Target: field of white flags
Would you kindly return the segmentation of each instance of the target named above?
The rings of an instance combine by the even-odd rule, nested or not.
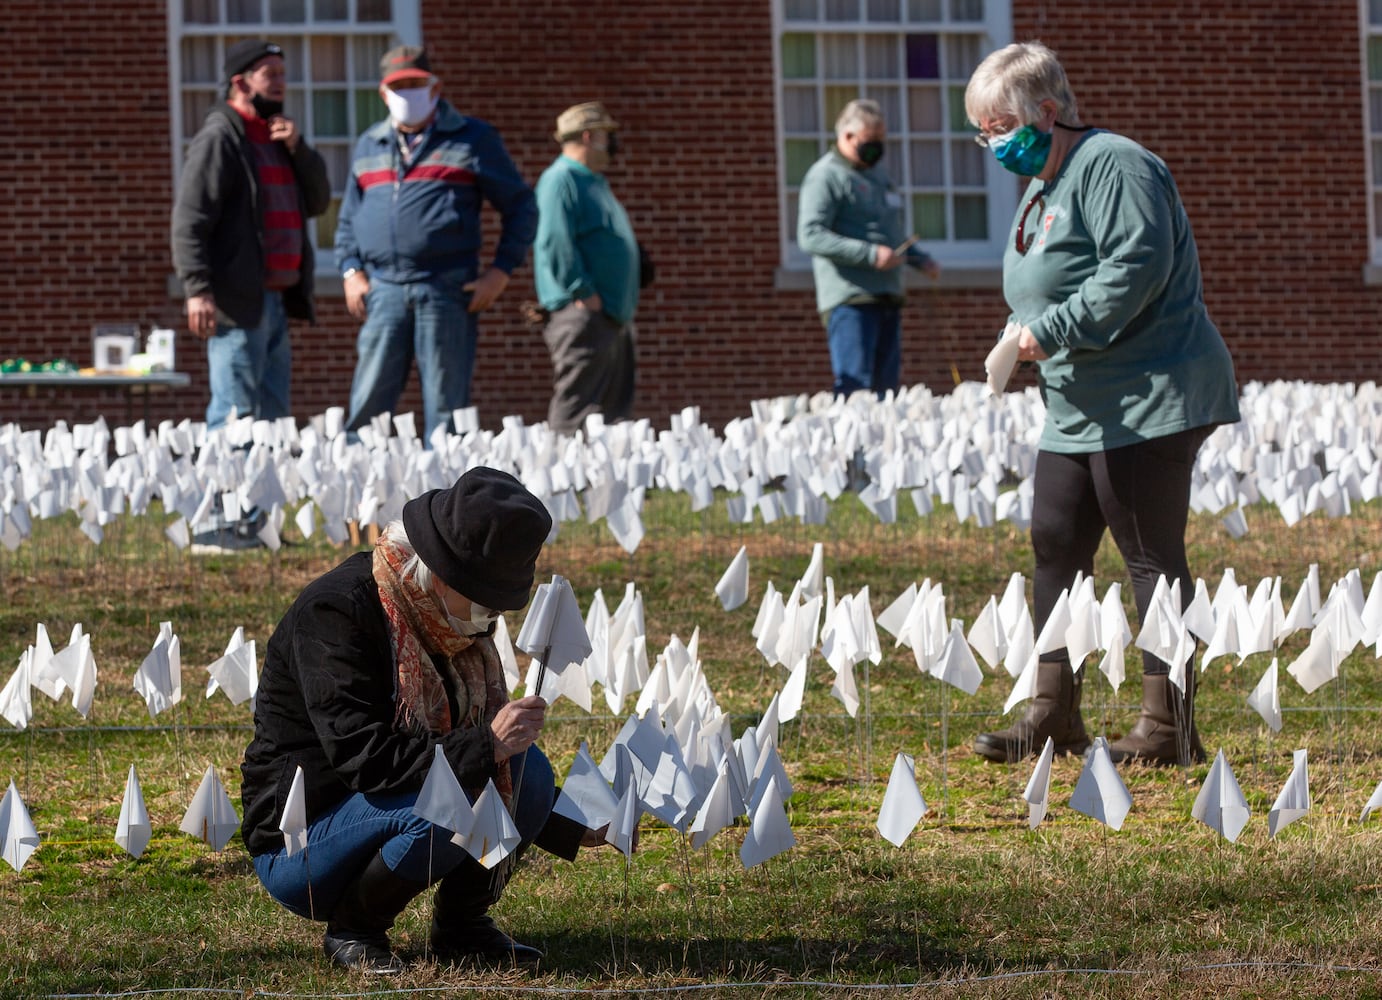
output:
[[[583,892],[622,912],[623,952],[612,924],[591,932],[613,965],[581,965],[584,984],[646,963],[676,978],[690,961],[685,943],[750,932],[710,904],[711,892],[761,894],[753,925],[769,939],[733,976],[701,955],[701,982],[777,971],[795,983],[843,961],[841,982],[924,983],[919,901],[909,929],[890,926],[887,973],[842,955],[878,929],[830,893],[896,869],[919,881],[941,859],[995,871],[1021,913],[1019,884],[1088,878],[1069,904],[1090,912],[1117,906],[1114,851],[1211,851],[1208,879],[1290,883],[1284,852],[1336,850],[1339,836],[1378,857],[1382,783],[1382,392],[1377,386],[1274,383],[1244,386],[1241,424],[1216,429],[1198,456],[1188,537],[1194,592],[1164,586],[1139,622],[1121,561],[1109,543],[1040,627],[1031,614],[1030,478],[1044,411],[1034,389],[996,397],[975,383],[941,396],[917,386],[889,399],[800,397],[765,400],[719,430],[686,409],[659,431],[649,421],[590,426],[572,438],[509,417],[498,432],[478,429],[473,411],[455,414],[465,432],[419,441],[411,414],[382,420],[350,439],[336,410],[302,423],[239,421],[212,435],[197,422],[0,428],[0,568],[10,602],[0,613],[0,726],[3,856],[0,911],[26,928],[57,885],[102,905],[123,893],[103,879],[166,876],[206,882],[219,900],[250,898],[258,925],[307,941],[259,890],[239,840],[239,773],[267,639],[298,590],[400,515],[404,502],[481,464],[513,472],[550,507],[554,523],[531,605],[500,620],[497,641],[511,692],[540,693],[552,706],[542,742],[563,784],[556,811],[608,831],[618,866],[590,884],[549,866],[572,905],[517,900],[509,914],[554,942],[564,933],[544,905],[579,923]],[[1084,758],[1064,758],[1041,746],[1010,768],[985,763],[969,750],[975,733],[1006,726],[1027,708],[1041,654],[1061,647],[1084,669],[1084,717],[1096,745]],[[1199,683],[1198,718],[1209,760],[1189,768],[1114,767],[1106,749],[1137,717],[1141,652],[1172,662],[1172,684]],[[497,865],[516,840],[492,794],[470,802],[443,765],[430,777],[418,810]],[[193,537],[250,512],[262,513],[257,549],[222,555],[194,554]],[[1040,966],[1049,946],[992,941],[934,966]],[[35,972],[49,946],[32,942],[17,966],[46,988],[140,984],[122,961],[109,981],[90,968],[69,979]],[[166,983],[264,988],[228,955],[217,979],[176,968]],[[822,952],[784,945],[799,907],[811,907]],[[965,919],[930,930],[934,947],[958,949],[976,915],[964,900]],[[1376,907],[1382,872],[1350,870],[1355,903]],[[1069,851],[1087,852],[1083,876],[1050,874]],[[302,804],[289,800],[282,825],[289,843],[302,826]]]

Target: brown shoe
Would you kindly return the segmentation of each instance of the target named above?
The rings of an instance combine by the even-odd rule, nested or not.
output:
[[[1090,745],[1080,710],[1082,675],[1075,675],[1068,661],[1039,661],[1037,667],[1036,690],[1024,716],[1007,729],[978,735],[974,743],[975,752],[990,761],[1012,763],[1040,753],[1048,737],[1054,741],[1055,751],[1060,754],[1082,754]]]
[[[1116,763],[1137,760],[1157,765],[1186,765],[1205,762],[1206,755],[1194,722],[1194,700],[1197,686],[1194,663],[1187,666],[1186,677],[1189,693],[1183,693],[1164,675],[1142,675],[1143,694],[1141,714],[1127,735],[1109,745],[1111,759]]]

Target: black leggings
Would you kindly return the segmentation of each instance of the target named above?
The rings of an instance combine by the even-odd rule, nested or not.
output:
[[[1187,562],[1184,537],[1189,507],[1191,476],[1196,454],[1213,428],[1202,427],[1112,450],[1083,454],[1037,453],[1031,533],[1035,559],[1034,595],[1036,632],[1038,636],[1063,591],[1072,585],[1078,571],[1092,577],[1095,556],[1107,526],[1131,576],[1139,620],[1143,622],[1159,577],[1165,575],[1169,586],[1179,579],[1182,604],[1191,600],[1194,585]],[[1143,651],[1143,671],[1147,674],[1167,674],[1170,665]],[[1042,658],[1059,659],[1066,655],[1063,649]]]

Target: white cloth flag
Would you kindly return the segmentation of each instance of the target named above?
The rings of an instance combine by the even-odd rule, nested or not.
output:
[[[1366,821],[1371,812],[1382,809],[1382,782],[1380,782],[1365,805],[1360,817],[1360,822]]]
[[[12,779],[7,791],[0,803],[0,833],[3,837],[3,859],[19,872],[40,844],[40,839],[26,806]]]
[[[434,756],[427,775],[413,807],[413,812],[420,817],[457,835],[468,834],[474,822],[474,814],[471,804],[444,753],[441,742],[434,745]]]
[[[159,634],[151,650],[135,673],[132,686],[145,700],[151,719],[180,702],[182,697],[181,678],[180,641],[173,632],[171,622],[160,623]]]
[[[927,811],[927,805],[915,777],[915,762],[913,756],[900,751],[895,759],[889,783],[882,802],[876,825],[881,835],[895,846],[900,847],[911,834]]]
[[[632,857],[635,841],[635,832],[642,813],[641,803],[634,783],[630,782],[618,803],[615,815],[606,832],[606,841],[624,854],[627,860]]]
[[[307,832],[305,790],[305,776],[300,764],[296,769],[279,823],[279,830],[283,833],[286,856],[290,856],[299,851],[305,851],[307,847]]]
[[[1285,827],[1306,815],[1311,807],[1308,772],[1308,749],[1298,749],[1293,752],[1293,768],[1269,813],[1269,833],[1273,838]]]
[[[460,843],[473,858],[487,869],[491,869],[516,849],[521,841],[520,835],[492,779],[490,779],[474,804],[474,821],[468,833],[454,836],[452,841]]]
[[[258,683],[256,645],[254,640],[245,641],[243,626],[238,626],[229,641],[222,657],[207,666],[209,678],[205,696],[209,698],[218,690],[223,690],[233,704],[239,705],[254,698]]]
[[[1273,732],[1280,732],[1283,724],[1278,687],[1278,660],[1274,657],[1256,686],[1247,698],[1247,704],[1258,713]]]
[[[1314,628],[1308,646],[1287,668],[1287,672],[1296,679],[1306,694],[1310,694],[1338,676],[1338,664],[1341,658],[1337,656],[1334,640],[1327,625]]]
[[[737,815],[732,787],[730,755],[726,755],[721,761],[714,781],[689,829],[692,836],[691,846],[696,849],[703,846],[719,831],[733,824]]]
[[[568,580],[555,574],[550,583],[539,585],[515,642],[518,648],[533,658],[527,683],[529,693],[545,697],[549,705],[556,700],[552,692],[541,690],[550,674],[556,689],[589,712],[591,708],[590,685],[582,665],[593,649],[577,602]],[[573,676],[562,680],[568,670]]]
[[[967,638],[968,643],[984,660],[992,668],[997,668],[1007,653],[1008,645],[1007,633],[1000,618],[997,598],[991,595],[989,600],[972,625]]]
[[[239,826],[239,819],[225,789],[213,766],[208,767],[193,799],[180,824],[180,830],[205,842],[216,852],[223,849]]]
[[[1192,816],[1218,832],[1230,842],[1235,842],[1250,818],[1250,810],[1222,749],[1220,748],[1192,807]]]
[[[746,603],[749,591],[749,564],[746,547],[742,545],[715,587],[715,591],[725,611],[731,611]]]
[[[33,684],[55,700],[60,698],[64,690],[72,690],[72,706],[85,718],[90,714],[97,677],[97,669],[91,652],[90,635],[83,632],[81,624],[75,623],[67,647],[47,659],[46,666],[39,668],[37,658],[33,669]]]
[[[594,831],[613,821],[620,801],[590,755],[587,742],[583,739],[552,810]]]
[[[1132,798],[1111,759],[1106,738],[1096,737],[1070,800],[1070,807],[1101,822],[1118,832],[1131,808]]]
[[[780,722],[792,721],[799,713],[803,702],[807,671],[808,655],[801,655],[792,669],[780,693],[779,704]]]
[[[782,798],[775,783],[770,781],[752,816],[740,853],[741,862],[747,870],[795,846],[796,839],[791,829]]]
[[[14,727],[19,730],[25,729],[32,717],[32,676],[31,665],[34,647],[27,647],[21,656],[16,670],[0,694],[0,715]]]
[[[930,670],[932,676],[961,690],[970,695],[975,694],[983,679],[983,673],[974,657],[964,634],[961,620],[955,619],[940,655]]]
[[[140,858],[150,842],[152,829],[135,767],[131,764],[114,838],[117,844],[135,858]]]
[[[1042,751],[1030,777],[1023,796],[1029,807],[1028,823],[1031,830],[1035,830],[1047,814],[1050,792],[1051,772],[1054,753],[1053,737],[1048,736]]]
[[[1004,714],[1009,713],[1018,704],[1033,697],[1036,690],[1036,680],[1038,669],[1038,660],[1037,653],[1033,652],[1021,674],[1018,678],[1004,705]]]

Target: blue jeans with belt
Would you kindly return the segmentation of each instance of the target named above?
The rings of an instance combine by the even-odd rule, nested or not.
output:
[[[208,430],[224,425],[233,407],[239,416],[273,420],[290,415],[289,387],[291,370],[291,351],[288,325],[281,292],[266,290],[260,322],[252,328],[218,327],[217,333],[206,340],[211,398],[205,415]]]
[[[357,338],[358,359],[351,390],[347,430],[356,431],[382,412],[394,413],[416,359],[424,410],[424,427],[419,430],[425,442],[437,426],[450,426],[452,410],[468,406],[478,332],[477,316],[467,311],[472,295],[461,288],[474,277],[473,269],[464,269],[416,282],[394,283],[372,274],[366,300],[367,316]]]
[[[289,856],[284,849],[259,855],[252,859],[257,875],[272,897],[289,910],[308,919],[327,920],[344,891],[378,852],[396,876],[428,886],[453,873],[473,882],[480,893],[493,889],[494,874],[477,863],[464,848],[452,842],[452,831],[436,826],[412,812],[418,791],[392,794],[353,794],[311,822],[307,830],[307,848]],[[517,852],[523,852],[545,827],[555,800],[555,783],[551,764],[535,745],[509,762],[518,792],[513,818],[521,839]]]

